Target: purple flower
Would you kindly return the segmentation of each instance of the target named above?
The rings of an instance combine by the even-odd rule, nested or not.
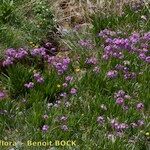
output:
[[[73,31],[79,31],[77,30],[81,29],[82,25],[80,24],[78,24],[74,26]]]
[[[146,62],[150,63],[150,56],[149,56],[147,57],[146,58]]]
[[[43,83],[44,81],[43,77],[41,77],[37,79],[38,84],[39,83]]]
[[[123,130],[128,128],[128,125],[125,123],[121,123],[120,126],[121,129]]]
[[[61,128],[63,131],[68,131],[68,129],[67,125],[62,125]]]
[[[6,95],[5,94],[3,91],[0,91],[0,100],[4,99]]]
[[[68,93],[64,92],[59,95],[62,97],[66,97],[68,95],[66,94]]]
[[[59,120],[62,121],[67,121],[68,117],[64,116],[61,116]]]
[[[132,72],[127,72],[124,74],[124,78],[127,79],[135,79],[136,77],[136,73]]]
[[[140,39],[140,34],[138,33],[134,33],[136,32],[132,33],[132,34],[129,38],[132,43],[137,43]]]
[[[76,94],[77,93],[77,89],[75,88],[71,88],[70,94],[71,93],[72,94]]]
[[[144,120],[138,120],[137,123],[138,126],[140,127],[144,125]]]
[[[40,73],[38,72],[39,73],[34,73],[34,78],[36,79],[41,77]]]
[[[13,64],[14,60],[17,59],[21,59],[25,57],[27,55],[28,55],[27,51],[22,48],[21,47],[18,51],[11,48],[12,49],[7,49],[5,55],[6,53],[6,58],[3,63],[3,66],[7,66]]]
[[[112,47],[109,45],[104,48],[106,53],[108,53],[112,51]]]
[[[14,57],[14,58],[19,59],[21,59],[28,55],[27,51],[22,48],[20,48],[16,53]]]
[[[97,122],[100,124],[104,124],[105,120],[104,121],[104,117],[100,116],[97,118]]]
[[[116,99],[116,104],[121,105],[124,103],[124,99],[120,97]]]
[[[9,57],[8,57],[3,61],[3,65],[4,67],[7,66],[12,65],[14,60],[13,58]]]
[[[142,110],[144,108],[144,104],[142,103],[138,103],[136,106],[137,110]]]
[[[69,85],[67,83],[63,83],[63,87],[67,87]]]
[[[115,67],[115,69],[119,70],[123,70],[124,69],[124,65],[120,64],[117,64]]]
[[[25,87],[29,89],[32,89],[34,87],[34,83],[33,82],[29,82],[29,83],[24,84]]]
[[[107,77],[112,78],[116,78],[118,76],[118,72],[115,70],[111,70],[107,73]]]
[[[44,82],[44,78],[39,74],[41,73],[35,73],[34,75],[34,79],[39,83],[43,83]]]
[[[70,58],[68,57],[64,58],[62,60],[64,64],[69,64],[70,62]]]
[[[146,58],[146,57],[145,53],[141,53],[140,52],[139,57],[141,60],[145,60]]]
[[[16,50],[12,48],[8,49],[7,49],[5,53],[7,57],[15,57],[16,53]]]
[[[68,57],[63,58],[61,57],[52,57],[51,59],[51,56],[48,60],[48,63],[52,64],[55,68],[57,70],[58,74],[62,74],[66,71],[67,71],[68,68],[70,63],[70,58]]]
[[[45,43],[44,47],[48,49],[52,47],[52,43],[48,42],[46,43]]]
[[[101,57],[105,60],[108,60],[109,59],[109,55],[107,54],[105,54]]]
[[[83,40],[78,41],[78,42],[82,47],[90,49],[93,47],[92,42],[89,40],[85,40],[87,39]]]
[[[124,97],[125,96],[125,92],[123,90],[119,90],[118,92],[114,94],[114,97],[115,99],[119,97]]]
[[[112,128],[116,130],[117,132],[121,132],[128,128],[129,126],[125,123],[120,123],[117,121],[113,119],[111,122],[111,124]]]
[[[87,58],[87,61],[86,59],[85,63],[93,65],[96,65],[98,61],[97,60],[95,57],[90,57],[92,58]]]
[[[43,131],[45,132],[48,131],[49,127],[48,125],[43,125],[42,130]]]
[[[67,81],[71,82],[73,79],[73,77],[72,76],[68,76],[64,79]]]
[[[111,119],[110,122],[112,126],[113,128],[115,124],[118,124],[118,121],[115,119]]]
[[[112,43],[113,42],[112,38],[108,38],[104,41],[107,43]]]
[[[124,108],[123,109],[126,111],[130,108],[126,105],[122,107]]]
[[[31,53],[32,56],[45,56],[46,54],[46,49],[42,47],[41,48],[37,48],[32,50]]]
[[[51,49],[52,54],[53,53],[56,52],[56,48],[54,47],[52,48]]]

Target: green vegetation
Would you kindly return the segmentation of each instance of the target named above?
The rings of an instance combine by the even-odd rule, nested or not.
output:
[[[56,27],[55,16],[51,9],[49,0],[39,1],[3,0],[0,4],[0,49],[1,53],[0,68],[0,150],[100,150],[150,150],[150,107],[149,103],[150,97],[150,57],[149,53],[150,43],[150,34],[149,30],[150,26],[150,10],[148,4],[137,7],[133,7],[124,4],[122,16],[112,12],[105,12],[101,13],[97,9],[91,17],[92,28],[85,29],[80,26],[65,32],[59,33],[60,38],[55,37]],[[52,145],[48,146],[27,146],[27,140],[36,141],[52,141]],[[55,140],[62,141],[75,141],[76,145],[64,146],[55,144]],[[17,142],[17,144],[6,146],[2,146],[2,141],[12,141]],[[67,51],[58,51],[59,45],[63,45]],[[21,146],[20,142],[24,143]]]

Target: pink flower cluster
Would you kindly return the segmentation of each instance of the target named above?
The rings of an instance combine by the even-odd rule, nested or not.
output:
[[[111,127],[117,132],[123,132],[124,130],[129,128],[128,124],[124,123],[121,123],[114,119],[112,119],[111,122]]]
[[[126,107],[124,103],[125,101],[125,100],[129,99],[127,100],[131,99],[130,95],[128,95],[122,90],[120,90],[114,94],[114,97],[116,101],[116,104],[120,105],[124,105],[125,107],[123,108],[127,108],[127,105]]]
[[[1,91],[0,92],[0,100],[4,99],[6,96],[5,92]]]
[[[34,73],[34,79],[35,79],[37,83],[43,83],[44,82],[44,78],[41,76],[39,72],[38,73]]]
[[[107,60],[111,58],[112,57],[119,59],[123,59],[124,57],[124,52],[134,53],[138,55],[140,59],[148,63],[150,63],[150,57],[148,52],[149,46],[150,32],[149,32],[142,34],[135,32],[131,34],[131,36],[125,38],[115,37],[115,36],[119,34],[116,32],[110,31],[106,29],[102,31],[99,34],[100,37],[104,38],[105,42],[103,57],[103,59]]]
[[[60,74],[63,74],[68,68],[71,61],[69,57],[63,57],[53,56],[48,58],[48,63],[53,65],[57,71],[59,75]]]
[[[86,39],[82,39],[78,41],[79,45],[80,45],[85,48],[90,49],[94,48],[93,47],[93,45],[91,41]]]
[[[28,54],[27,50],[26,50],[22,48],[21,48],[17,50],[16,50],[12,48],[8,49],[7,49],[5,53],[5,57],[6,57],[4,61],[3,62],[3,66],[7,66],[11,65],[16,61],[14,60],[19,60],[25,58]]]
[[[32,50],[31,53],[32,56],[42,56],[42,57],[46,55],[46,49],[43,47],[39,48],[37,48]]]
[[[91,58],[87,58],[85,62],[87,64],[95,65],[99,62],[98,61],[96,57],[89,57]]]
[[[107,72],[107,77],[110,78],[116,78],[118,76],[118,72],[115,70],[111,70]]]

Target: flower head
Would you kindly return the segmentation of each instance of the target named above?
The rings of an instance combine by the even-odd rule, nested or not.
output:
[[[61,128],[63,131],[67,131],[68,129],[67,125],[62,125]]]
[[[62,87],[67,87],[69,85],[66,83],[61,84],[64,86]]]
[[[97,118],[97,122],[100,124],[104,124],[105,120],[104,121],[104,117],[100,116]]]
[[[120,97],[116,99],[116,102],[118,105],[122,105],[124,103],[124,99]]]
[[[3,62],[3,63],[4,68],[6,66],[12,65],[14,63],[14,59],[11,57],[7,57]]]
[[[142,110],[144,108],[144,104],[142,103],[138,103],[136,106],[137,110]]]
[[[24,84],[25,87],[29,89],[32,89],[34,87],[34,83],[33,82],[29,82],[29,83]]]
[[[107,73],[107,77],[110,78],[116,78],[118,76],[118,72],[115,70],[111,70]]]
[[[67,81],[71,82],[73,79],[73,77],[72,76],[68,76],[64,79]]]
[[[35,82],[42,83],[44,82],[44,78],[41,76],[39,72],[38,73],[34,73],[34,79],[37,81]]]
[[[43,125],[42,130],[43,131],[45,132],[48,131],[49,127],[48,125]]]
[[[60,121],[67,121],[68,117],[64,116],[61,116],[60,119]]]
[[[72,94],[76,94],[77,93],[77,89],[75,88],[71,88],[70,94],[71,93]]]
[[[5,98],[6,95],[5,94],[3,91],[0,91],[0,100]]]

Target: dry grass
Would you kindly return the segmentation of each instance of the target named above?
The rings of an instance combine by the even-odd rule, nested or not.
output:
[[[57,21],[59,25],[67,29],[69,29],[73,27],[78,24],[86,24],[90,22],[90,15],[98,11],[102,13],[113,13],[122,14],[123,6],[128,3],[132,5],[136,3],[141,3],[142,0],[56,0],[58,1],[52,2],[52,7],[55,13],[55,16]],[[146,3],[147,2],[143,0],[143,2],[144,2]]]

